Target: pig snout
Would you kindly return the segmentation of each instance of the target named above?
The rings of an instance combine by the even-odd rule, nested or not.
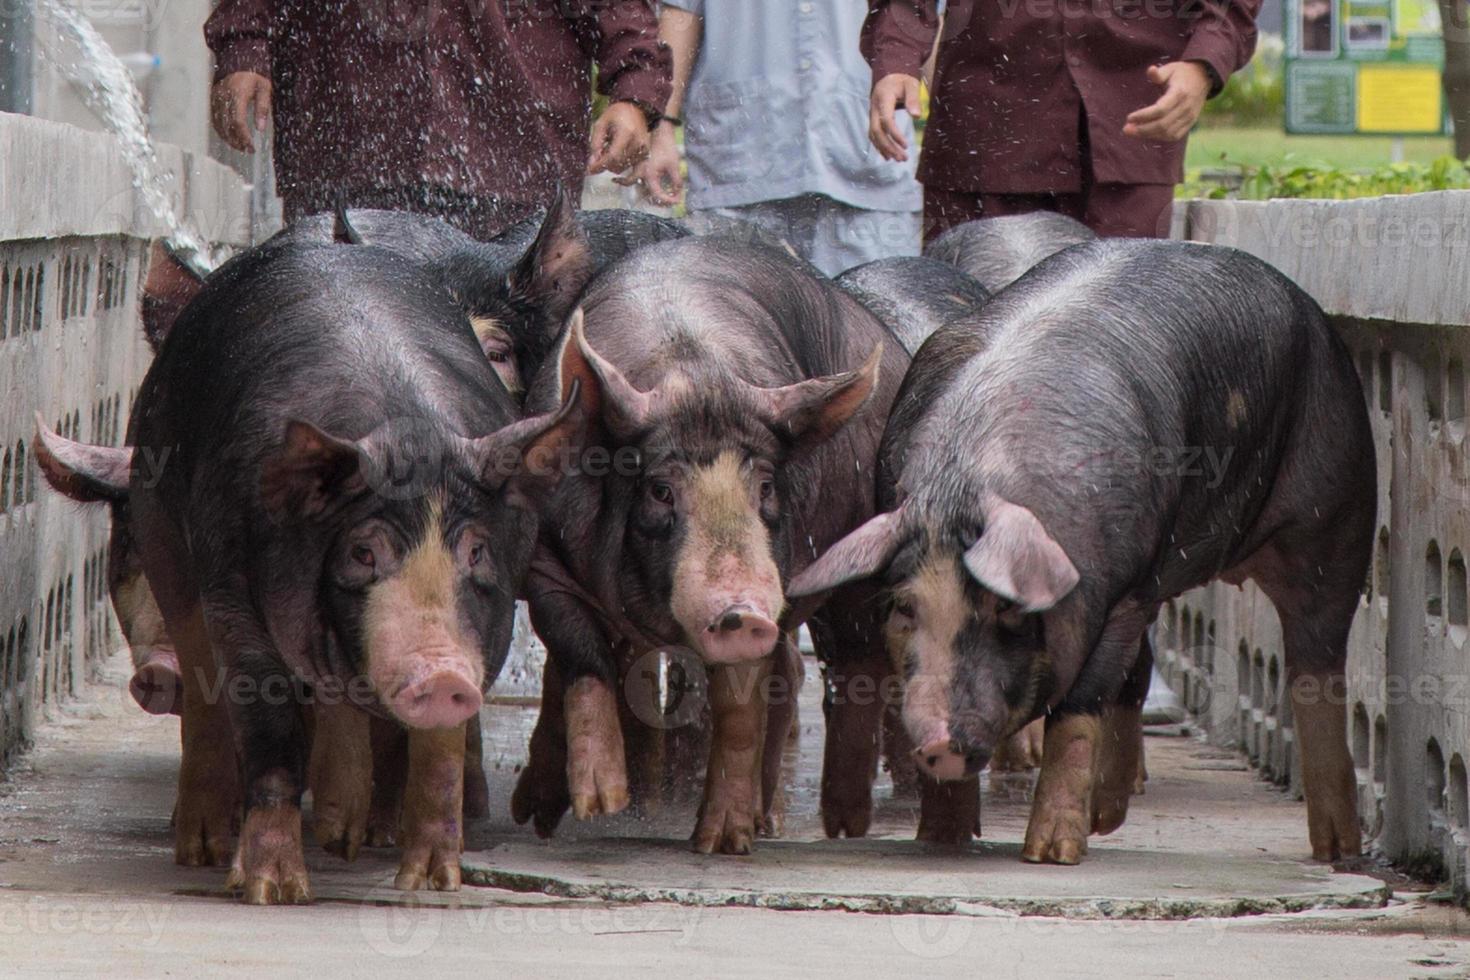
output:
[[[454,727],[475,716],[482,706],[483,698],[478,685],[464,672],[449,666],[434,666],[403,682],[387,699],[387,705],[392,714],[405,724],[414,728],[433,729]]]
[[[915,761],[921,771],[939,781],[954,781],[979,773],[989,761],[990,752],[967,746],[945,733],[919,746],[914,751]]]
[[[177,655],[172,648],[156,647],[141,653],[134,651],[138,662],[134,673],[129,682],[129,692],[135,701],[145,712],[155,715],[182,714],[183,687]]]
[[[770,654],[779,636],[779,629],[771,617],[751,602],[737,602],[728,605],[715,615],[700,636],[700,647],[705,658],[712,663],[733,663],[757,660]]]

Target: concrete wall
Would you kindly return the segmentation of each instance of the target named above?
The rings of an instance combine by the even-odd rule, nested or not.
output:
[[[0,113],[0,765],[26,742],[38,721],[85,677],[90,665],[108,654],[117,643],[105,586],[107,515],[105,509],[77,507],[43,488],[29,451],[36,411],[61,433],[90,442],[119,445],[149,354],[142,338],[138,303],[147,265],[149,240],[165,232],[142,206],[128,170],[110,137],[35,118]],[[219,164],[165,145],[159,154],[174,175],[169,192],[179,213],[190,215],[215,243],[246,244],[249,193],[233,172]]]
[[[1333,320],[1358,363],[1378,451],[1380,528],[1373,563],[1350,639],[1348,674],[1349,737],[1357,769],[1360,811],[1366,830],[1389,856],[1401,862],[1438,861],[1464,897],[1470,838],[1470,802],[1465,762],[1470,755],[1470,594],[1467,590],[1466,554],[1470,552],[1470,474],[1466,453],[1466,367],[1470,351],[1470,192],[1448,192],[1352,201],[1190,202],[1184,212],[1182,237],[1241,248],[1277,265],[1315,297]],[[1214,741],[1243,748],[1268,777],[1299,788],[1279,626],[1270,603],[1251,585],[1239,590],[1219,584],[1185,595],[1164,610],[1159,643],[1162,673],[1207,723]]]

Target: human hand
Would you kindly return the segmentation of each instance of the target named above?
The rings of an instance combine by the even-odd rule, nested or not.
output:
[[[254,145],[250,125],[251,106],[254,107],[255,129],[263,133],[269,122],[272,109],[272,84],[269,78],[250,71],[238,71],[228,75],[214,84],[211,95],[211,116],[215,131],[229,145],[240,152],[253,153]]]
[[[870,98],[869,129],[870,141],[885,159],[901,162],[908,160],[908,142],[896,121],[896,109],[901,106],[916,120],[920,112],[920,82],[915,76],[895,73],[886,76],[874,84]]]
[[[1198,118],[1212,86],[1210,74],[1201,62],[1183,61],[1148,67],[1148,80],[1165,88],[1164,92],[1155,103],[1133,112],[1126,118],[1123,130],[1125,135],[1142,139],[1177,141],[1185,138]]]
[[[590,154],[587,170],[588,175],[606,171],[621,173],[640,163],[648,156],[650,141],[647,119],[642,110],[631,102],[619,101],[610,104],[593,126],[590,139]]]
[[[657,126],[652,134],[649,155],[643,163],[633,169],[628,176],[616,178],[618,183],[625,185],[639,183],[644,197],[656,205],[670,207],[678,204],[683,192],[683,180],[680,169],[680,157],[672,123],[664,121]]]

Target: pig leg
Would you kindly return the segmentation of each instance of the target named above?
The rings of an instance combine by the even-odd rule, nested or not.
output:
[[[582,676],[566,690],[567,779],[573,812],[578,819],[586,819],[599,814],[615,814],[627,807],[629,797],[621,723],[617,702],[610,687],[598,677]]]
[[[773,667],[771,656],[754,662],[710,667],[709,695],[714,727],[703,800],[692,840],[694,850],[700,853],[749,854],[754,843],[757,816],[761,813],[761,758],[765,737],[764,726],[767,714],[766,682]]]
[[[939,781],[916,771],[920,793],[920,819],[916,840],[940,845],[961,846],[980,836],[980,800],[978,775],[954,781]]]
[[[303,904],[311,901],[302,840],[301,800],[305,778],[307,742],[302,707],[295,696],[295,684],[248,601],[227,586],[204,594],[204,618],[216,657],[224,669],[228,706],[245,794],[245,818],[227,887],[239,890],[246,904]]]
[[[234,831],[239,827],[241,802],[237,763],[223,686],[215,680],[220,672],[215,668],[200,606],[196,605],[186,618],[172,618],[169,627],[176,640],[180,661],[183,698],[180,726],[182,746],[174,820],[176,863],[186,866],[225,866],[231,861]]]
[[[466,746],[464,725],[446,729],[411,729],[408,738],[408,776],[403,805],[403,852],[394,887],[412,892],[425,886],[442,891],[458,891],[461,883],[460,858],[463,847],[463,780]]]
[[[366,840],[367,846],[377,848],[394,846],[397,841],[408,765],[408,732],[395,721],[375,717],[370,720],[370,727],[373,757],[373,786]]]
[[[1092,834],[1109,834],[1123,824],[1142,769],[1142,707],[1147,695],[1152,673],[1153,655],[1146,632],[1140,641],[1138,658],[1125,681],[1116,703],[1105,707],[1102,712],[1097,781],[1094,791],[1092,818]]]
[[[1044,719],[1036,719],[1002,741],[988,764],[991,772],[1024,772],[1033,769],[1041,763],[1045,733]]]
[[[352,861],[366,838],[372,799],[373,763],[369,715],[346,703],[325,704],[318,702],[312,710],[315,730],[307,776],[313,799],[314,835],[318,843],[331,853]]]
[[[520,775],[511,800],[511,813],[517,824],[531,821],[538,836],[548,839],[573,801],[570,777],[575,766],[585,814],[592,815],[594,799],[602,812],[616,812],[626,806],[627,777],[612,681],[616,673],[611,648],[591,615],[577,600],[562,593],[533,594],[529,602],[532,625],[549,650],[543,675],[541,711],[531,737],[527,765]],[[574,752],[584,754],[573,759],[573,747],[568,737],[574,713],[580,729]],[[614,708],[610,721],[598,713],[609,704]],[[574,687],[579,704],[574,712],[569,701]],[[624,796],[616,796],[620,786]]]
[[[1047,719],[1042,764],[1022,851],[1023,860],[1035,863],[1077,864],[1087,851],[1087,837],[1092,827],[1091,808],[1102,722],[1095,713],[1054,714]]]
[[[760,827],[764,836],[777,837],[781,835],[784,821],[784,800],[780,784],[784,752],[795,722],[797,696],[800,688],[802,664],[793,633],[784,633],[774,653],[773,669],[769,689],[770,694],[762,754],[761,793],[763,807],[760,817]]]
[[[464,783],[464,816],[466,820],[484,818],[490,814],[488,784],[483,763],[483,736],[480,716],[476,715],[466,723],[466,741]]]
[[[890,775],[895,799],[917,799],[921,794],[919,774],[913,755],[914,746],[902,719],[900,698],[885,704],[883,717],[882,748],[884,763]],[[884,692],[895,689],[896,674],[890,674],[884,680],[883,688]]]
[[[1248,561],[1249,571],[1276,606],[1283,628],[1286,670],[1307,805],[1309,838],[1314,860],[1329,861],[1361,855],[1361,833],[1356,810],[1356,788],[1353,763],[1348,746],[1345,683],[1346,645],[1372,541],[1371,512],[1366,521],[1344,522],[1341,536],[1328,530],[1296,539],[1270,543]]]
[[[530,739],[527,763],[519,775],[511,799],[511,815],[518,825],[530,820],[538,837],[550,838],[564,813],[570,808],[570,796],[567,778],[567,758],[565,690],[559,679],[553,658],[548,656],[544,667],[540,711]]]
[[[821,808],[824,830],[829,837],[860,837],[866,835],[872,816],[872,784],[877,772],[884,709],[884,682],[893,670],[884,645],[881,625],[870,612],[880,607],[870,600],[832,609],[812,631],[825,665],[824,713],[827,729],[822,777]]]

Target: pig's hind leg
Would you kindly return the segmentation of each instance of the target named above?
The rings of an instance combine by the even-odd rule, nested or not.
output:
[[[1356,786],[1353,763],[1347,741],[1347,713],[1345,679],[1346,645],[1371,551],[1372,529],[1370,512],[1367,521],[1349,519],[1330,529],[1279,534],[1242,566],[1275,604],[1283,629],[1286,671],[1307,806],[1309,838],[1314,860],[1331,861],[1361,855],[1361,833],[1356,810]]]

